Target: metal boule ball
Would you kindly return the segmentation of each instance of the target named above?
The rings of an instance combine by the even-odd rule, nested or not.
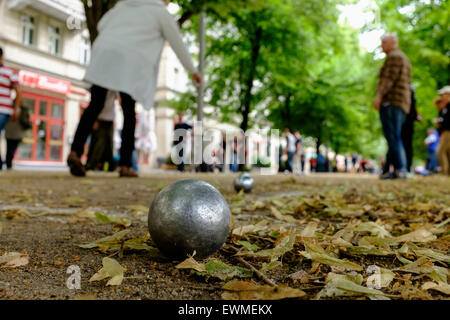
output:
[[[196,252],[196,256],[204,258],[219,250],[226,240],[230,232],[231,224],[231,215],[227,202],[217,189],[204,181],[192,179],[188,179],[175,182],[162,190],[155,198],[150,208],[148,219],[148,226],[151,237],[156,245],[162,253],[171,258],[183,258]]]
[[[250,175],[249,173],[245,172],[243,173],[242,173],[235,179],[234,183],[234,187],[237,192],[239,192],[243,189],[245,193],[250,193],[254,185],[254,180]]]

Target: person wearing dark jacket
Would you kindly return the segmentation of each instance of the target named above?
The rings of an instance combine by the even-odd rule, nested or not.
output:
[[[405,151],[407,160],[407,168],[408,172],[411,172],[412,163],[413,159],[413,145],[414,125],[415,121],[421,121],[421,117],[418,113],[416,108],[416,104],[415,91],[411,86],[411,108],[410,112],[406,117],[405,123],[403,124],[401,136]]]

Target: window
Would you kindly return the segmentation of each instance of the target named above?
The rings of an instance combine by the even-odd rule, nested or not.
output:
[[[50,54],[55,55],[59,55],[60,53],[61,47],[60,49],[61,43],[61,39],[60,30],[58,27],[50,26],[48,27],[49,41],[49,50]]]
[[[22,18],[23,27],[22,32],[22,42],[24,45],[33,46],[35,43],[35,22],[34,17],[29,16],[27,15],[23,15]]]
[[[90,42],[88,38],[83,37],[81,42],[80,49],[80,64],[85,65],[86,65],[89,63],[90,57]]]

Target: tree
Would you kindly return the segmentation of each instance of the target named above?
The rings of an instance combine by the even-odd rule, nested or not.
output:
[[[181,9],[181,12],[178,21],[179,25],[181,26],[194,16],[204,10],[211,12],[217,15],[225,15],[232,10],[244,7],[255,6],[263,0],[207,0],[174,0],[173,2],[179,5]],[[87,25],[90,35],[90,40],[92,44],[98,35],[97,27],[98,23],[106,12],[113,8],[119,0],[81,0],[84,6]]]

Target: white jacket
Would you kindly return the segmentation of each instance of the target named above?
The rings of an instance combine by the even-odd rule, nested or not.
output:
[[[165,40],[167,40],[188,72],[193,73],[197,72],[190,55],[184,44],[176,21],[167,10],[162,0],[122,0],[116,6],[105,14],[98,24],[99,34],[93,45],[90,65],[87,69],[85,77],[86,81],[108,89],[129,94],[137,101],[141,102],[147,110],[153,107],[157,84],[160,59]]]

